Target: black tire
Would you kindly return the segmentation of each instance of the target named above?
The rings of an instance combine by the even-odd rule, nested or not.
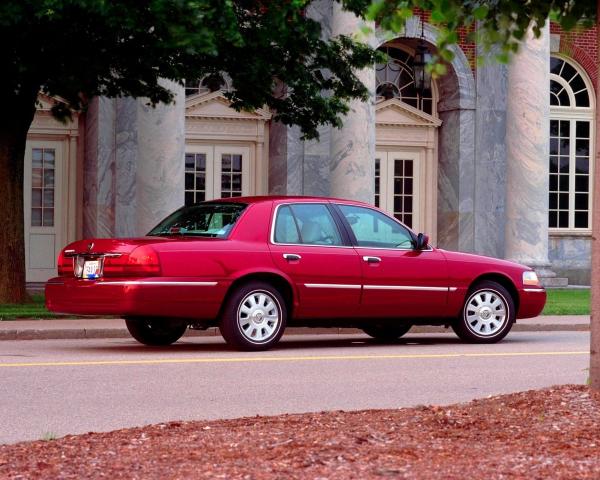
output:
[[[489,344],[499,342],[509,333],[515,321],[516,315],[515,303],[509,291],[497,282],[487,280],[476,283],[466,296],[460,316],[451,326],[458,337],[467,342]]]
[[[276,345],[285,330],[287,319],[287,310],[285,302],[280,292],[271,284],[259,281],[252,281],[239,286],[230,294],[225,302],[219,324],[220,331],[226,342],[236,349],[248,351],[259,351],[266,350]]]
[[[404,335],[409,331],[413,324],[401,324],[397,325],[372,325],[361,328],[366,334],[379,341],[392,341],[396,340]]]
[[[164,319],[126,318],[126,324],[127,328],[132,337],[142,344],[150,346],[164,346],[172,344],[181,338],[187,329],[187,324],[183,323],[174,323]]]

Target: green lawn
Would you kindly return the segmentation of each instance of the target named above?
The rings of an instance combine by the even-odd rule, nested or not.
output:
[[[547,303],[542,315],[578,315],[589,314],[590,306],[590,289],[549,289]],[[0,306],[0,320],[29,319],[54,318],[57,316],[47,311],[44,305],[44,296],[41,294],[32,296],[33,302],[28,304],[18,305],[5,304]]]
[[[52,314],[45,308],[44,301],[44,294],[38,294],[36,295],[32,295],[32,303],[22,304],[14,305],[16,304],[4,304],[0,305],[0,320],[10,320],[28,318],[26,319],[56,318],[56,315]]]
[[[541,315],[582,315],[590,313],[590,289],[548,289],[548,294],[547,303]]]

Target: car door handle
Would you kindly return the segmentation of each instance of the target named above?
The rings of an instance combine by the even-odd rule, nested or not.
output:
[[[289,261],[297,261],[301,259],[301,256],[297,254],[289,253],[284,253],[283,256],[283,258]]]
[[[363,260],[368,263],[379,263],[381,262],[381,258],[380,257],[370,256],[363,256]]]

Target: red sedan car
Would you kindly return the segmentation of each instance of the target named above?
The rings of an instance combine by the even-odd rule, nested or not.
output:
[[[267,349],[277,343],[287,325],[318,327],[359,327],[375,339],[395,340],[416,324],[449,325],[462,340],[493,344],[506,336],[516,319],[537,316],[545,306],[546,294],[532,269],[512,262],[430,247],[427,235],[416,234],[394,218],[369,205],[353,201],[308,197],[241,197],[206,202],[178,209],[144,237],[131,239],[87,239],[69,244],[60,254],[58,262],[59,276],[48,281],[46,288],[47,309],[58,313],[123,316],[133,337],[146,345],[166,345],[177,341],[188,327],[198,329],[218,326],[227,343],[245,350]]]

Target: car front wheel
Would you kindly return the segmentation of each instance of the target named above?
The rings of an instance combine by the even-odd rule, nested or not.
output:
[[[230,295],[225,304],[219,326],[220,332],[228,344],[238,349],[252,351],[267,350],[276,344],[283,334],[286,324],[287,312],[285,303],[279,291],[268,283],[255,281],[240,286]]]
[[[126,323],[127,329],[134,339],[143,344],[151,346],[164,346],[172,344],[181,338],[187,329],[187,324],[183,323],[173,323],[163,319],[152,319],[126,318]]]
[[[452,325],[453,330],[463,340],[474,343],[495,343],[501,340],[507,335],[515,321],[516,311],[513,298],[506,288],[494,281],[481,281],[468,293],[460,316]]]
[[[411,324],[403,324],[399,325],[374,325],[366,326],[362,328],[365,333],[375,339],[379,341],[393,341],[401,337],[409,331],[412,326]]]

